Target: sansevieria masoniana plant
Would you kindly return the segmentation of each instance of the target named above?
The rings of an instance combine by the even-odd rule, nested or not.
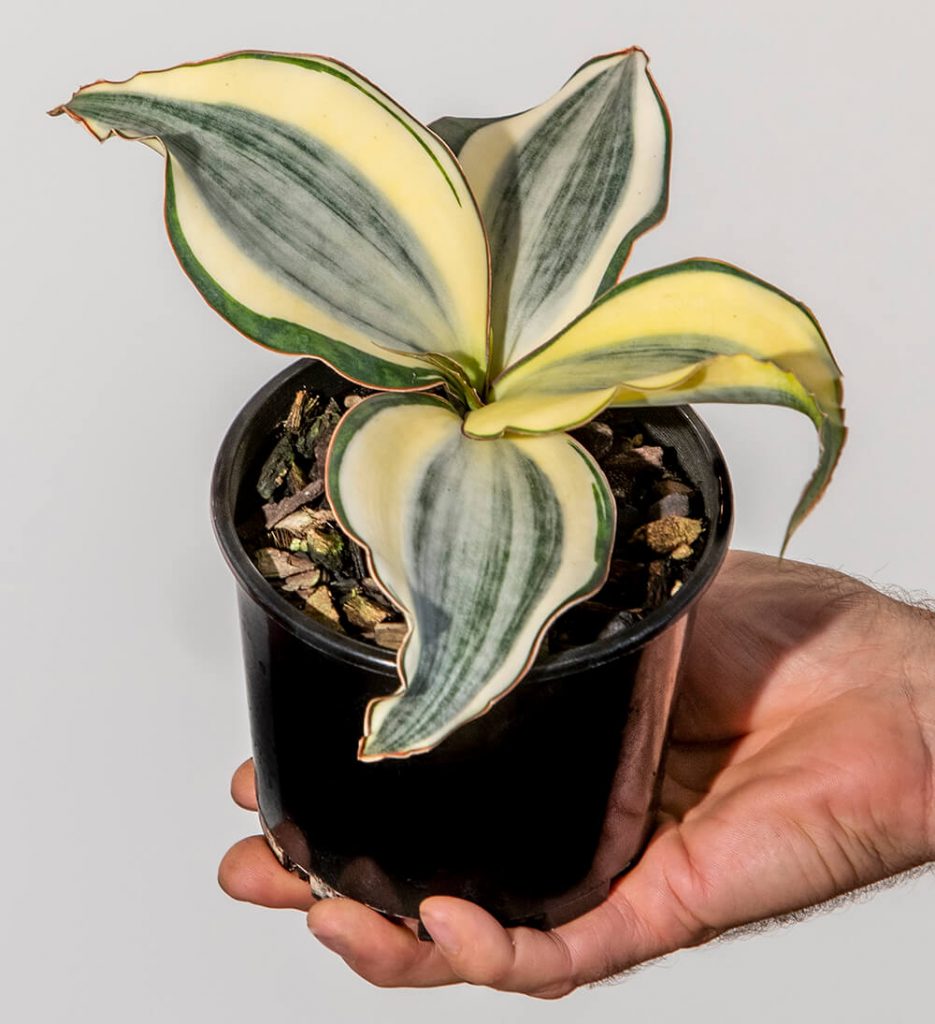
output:
[[[278,351],[322,359],[348,379],[380,392],[347,411],[332,440],[326,475],[328,496],[341,527],[368,550],[373,575],[403,610],[410,630],[398,657],[400,690],[369,702],[358,756],[366,761],[428,751],[511,689],[529,669],[546,628],[562,610],[598,591],[606,577],[615,531],[615,500],[596,460],[566,432],[611,406],[675,405],[694,402],[767,402],[804,412],[819,432],[820,460],[792,515],[786,540],[819,498],[838,458],[845,437],[839,372],[815,318],[803,305],[743,270],[708,258],[684,261],[620,281],[633,241],[663,218],[668,196],[671,126],[643,52],[634,48],[590,60],[546,103],[518,115],[491,119],[443,118],[427,128],[357,72],[330,58],[250,51],[82,88],[58,110],[81,122],[101,141],[115,135],[144,142],[166,157],[165,215],[170,241],[186,273],[212,307],[247,337]]]

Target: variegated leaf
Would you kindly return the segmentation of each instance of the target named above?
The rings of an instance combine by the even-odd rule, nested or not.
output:
[[[604,476],[589,454],[568,435],[479,441],[463,436],[461,419],[443,400],[427,395],[379,395],[366,400],[347,413],[333,440],[327,476],[329,498],[343,528],[368,548],[373,573],[404,612],[411,630],[398,657],[403,687],[396,695],[375,699],[367,709],[361,759],[407,756],[430,749],[463,723],[478,716],[518,682],[530,666],[546,626],[565,607],[599,589],[606,575],[615,524],[615,505]]]
[[[213,307],[252,339],[279,350],[323,358],[346,376],[375,388],[425,387],[444,375],[424,354],[436,353],[458,362],[471,385],[481,386],[486,365],[488,302],[488,262],[485,235],[475,203],[456,161],[438,139],[381,91],[347,67],[327,58],[267,53],[238,53],[206,62],[140,74],[124,83],[99,82],[82,89],[60,110],[83,122],[101,141],[114,134],[145,141],[167,155],[166,217],[171,240],[186,271]]]
[[[532,433],[566,429],[591,418],[607,405],[672,405],[693,402],[753,402],[786,405],[808,414],[817,427],[822,448],[819,463],[793,515],[786,539],[813,505],[828,482],[845,439],[840,374],[818,324],[806,308],[769,285],[727,264],[694,259],[631,278],[604,296],[557,337],[504,373],[494,384],[491,403],[469,414],[464,428],[473,437],[495,437],[508,430]]]
[[[443,118],[430,126],[454,148],[483,212],[490,239],[493,276],[492,309],[493,351],[490,364],[493,374],[513,363],[555,334],[602,292],[615,283],[635,238],[660,220],[666,207],[669,163],[669,124],[663,103],[647,71],[645,53],[632,49],[593,60],[581,68],[555,96],[536,108],[514,116],[494,119]]]

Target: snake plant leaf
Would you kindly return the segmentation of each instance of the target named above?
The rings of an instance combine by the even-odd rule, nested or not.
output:
[[[103,141],[113,134],[146,142],[167,156],[166,219],[171,241],[187,273],[211,305],[241,331],[262,344],[286,352],[322,358],[347,377],[374,388],[424,388],[445,376],[426,354],[437,354],[459,365],[468,384],[480,387],[486,366],[489,277],[486,237],[475,202],[457,162],[437,137],[371,83],[346,66],[327,58],[256,52],[240,52],[204,62],[140,74],[122,83],[99,82],[81,89],[61,108]]]
[[[461,724],[481,715],[520,680],[531,665],[546,627],[562,609],[598,590],[606,577],[615,526],[615,504],[604,475],[585,449],[566,434],[481,441],[464,436],[461,417],[443,399],[423,394],[383,394],[366,399],[345,415],[332,441],[327,476],[329,499],[342,527],[368,549],[372,572],[405,615],[410,629],[399,655],[400,691],[369,704],[359,754],[362,761],[407,756],[433,748]]]
[[[819,326],[807,308],[766,283],[730,265],[710,260],[695,260],[678,263],[629,279],[603,296],[555,338],[505,372],[493,385],[491,403],[467,415],[465,430],[472,437],[496,437],[508,430],[533,434],[564,429],[586,421],[607,405],[674,405],[692,402],[738,402],[775,404],[794,408],[809,416],[818,431],[821,450],[818,464],[791,518],[785,542],[822,493],[838,460],[845,436],[840,373]]]
[[[669,165],[669,123],[662,100],[647,70],[647,56],[636,48],[590,60],[556,94],[542,105],[513,116],[492,119],[443,118],[431,125],[454,149],[480,205],[490,239],[492,270],[492,376],[554,335],[616,281],[635,238],[663,218],[667,201]]]

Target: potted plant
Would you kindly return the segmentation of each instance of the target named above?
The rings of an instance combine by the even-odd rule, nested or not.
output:
[[[318,894],[345,893],[394,915],[416,916],[420,898],[440,891],[476,899],[506,922],[556,925],[601,900],[611,879],[635,858],[647,833],[689,611],[724,556],[730,524],[729,485],[715,444],[685,404],[708,401],[769,402],[808,414],[819,433],[820,461],[791,518],[786,540],[826,487],[844,440],[839,373],[818,324],[806,308],[743,270],[712,260],[692,259],[620,281],[633,239],[662,219],[668,200],[669,119],[642,52],[635,48],[592,59],[544,104],[509,118],[439,120],[427,129],[365,78],[330,58],[249,51],[85,87],[61,108],[103,141],[113,134],[142,141],[166,156],[166,226],[181,265],[208,302],[240,332],[272,349],[316,359],[293,366],[259,393],[231,429],[218,460],[213,495],[216,532],[239,581],[260,807],[267,836],[283,863],[307,874]],[[366,550],[368,578],[406,619],[398,657],[302,615],[271,587],[248,558],[234,526],[273,433],[303,394],[339,396],[352,385],[380,393],[350,402],[319,459],[325,500],[345,540]],[[657,545],[660,564],[689,558],[693,569],[666,603],[614,635],[533,665],[547,629],[561,613],[600,591],[611,569],[619,497],[592,450],[569,433],[610,408],[638,408],[655,448],[670,447],[698,495],[695,510],[664,511],[633,540]],[[547,869],[531,855],[544,847],[555,851]]]

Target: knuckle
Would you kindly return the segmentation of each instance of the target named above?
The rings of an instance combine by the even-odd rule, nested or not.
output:
[[[476,986],[483,986],[502,991],[517,991],[514,973],[515,963],[515,948],[512,944],[507,947],[505,943],[503,948],[489,947],[482,953],[473,953],[464,950],[458,957],[448,957],[449,964],[454,973],[463,981]]]
[[[578,981],[575,974],[575,963],[572,951],[562,935],[555,931],[546,931],[545,935],[552,944],[556,955],[557,969],[549,979],[537,987],[531,994],[540,999],[555,1000],[568,995],[578,987]]]
[[[460,967],[453,964],[454,969],[463,980],[470,984],[477,986],[482,986],[504,991],[511,990],[510,982],[511,964],[498,961],[493,963]]]
[[[577,987],[576,983],[569,978],[558,981],[552,982],[530,993],[533,997],[544,1000],[556,1000],[564,997],[572,993]]]
[[[707,895],[707,883],[698,871],[681,833],[676,830],[674,834],[676,838],[678,855],[677,867],[665,873],[666,888],[671,900],[672,912],[683,934],[682,947],[693,947],[705,944],[719,935],[720,930],[705,920],[700,908],[705,904]]]

